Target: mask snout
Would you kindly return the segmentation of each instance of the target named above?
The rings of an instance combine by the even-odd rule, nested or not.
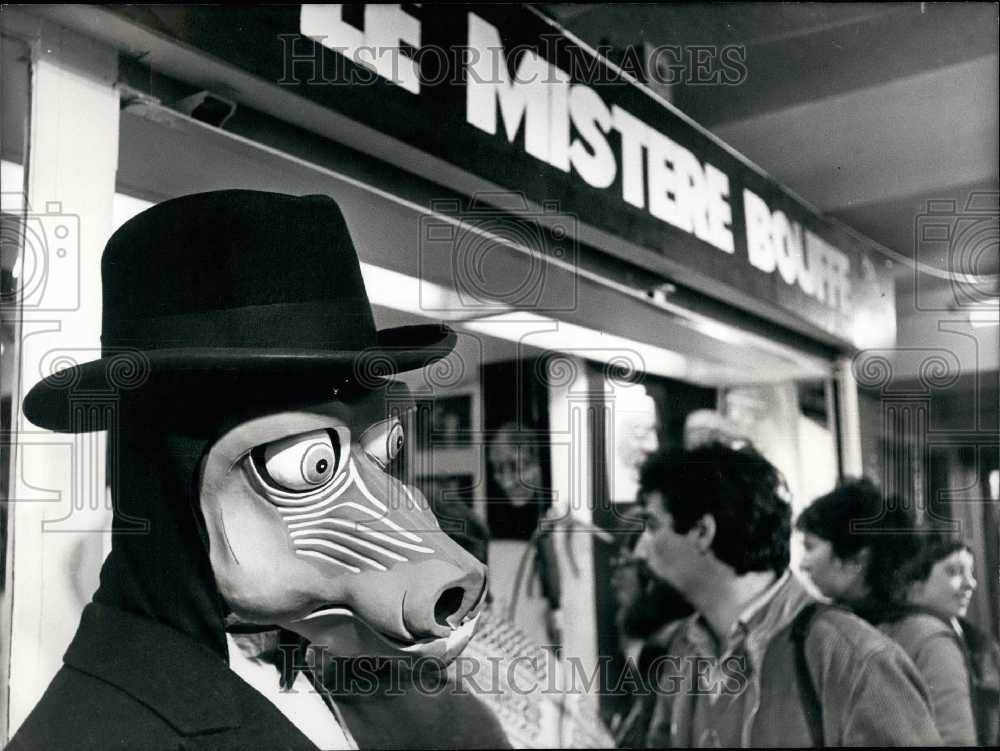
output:
[[[413,578],[406,590],[403,603],[403,621],[407,630],[415,640],[446,637],[478,613],[485,596],[486,586],[486,572],[484,566],[470,556],[467,565],[461,569],[445,561],[431,560],[422,563],[420,575]]]

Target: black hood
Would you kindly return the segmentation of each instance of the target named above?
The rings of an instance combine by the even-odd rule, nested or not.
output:
[[[229,610],[217,586],[209,558],[209,541],[200,501],[200,463],[218,438],[240,422],[260,416],[329,401],[331,390],[329,374],[307,380],[299,377],[293,381],[274,376],[264,379],[237,372],[206,374],[193,372],[175,375],[150,387],[132,401],[120,402],[118,426],[108,433],[108,465],[114,512],[112,550],[104,564],[94,601],[155,620],[187,635],[228,659],[225,623]],[[354,383],[346,386],[340,378],[339,400],[349,403],[373,390]],[[391,383],[390,391],[398,400],[410,394],[403,384]]]
[[[184,633],[227,660],[224,624],[227,608],[217,589],[208,554],[208,538],[199,503],[199,465],[211,442],[207,437],[186,435],[135,420],[109,432],[109,468],[114,508],[112,550],[104,564],[95,601],[155,620]]]

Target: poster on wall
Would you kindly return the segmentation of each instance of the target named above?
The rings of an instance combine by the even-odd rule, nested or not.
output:
[[[453,396],[442,396],[435,399],[418,402],[418,409],[425,411],[429,417],[428,423],[429,430],[418,430],[417,435],[417,451],[428,451],[432,446],[436,448],[458,448],[470,445],[472,417],[472,395],[463,394]]]
[[[484,391],[491,396],[484,404],[484,425],[486,437],[486,499],[487,519],[493,539],[528,540],[537,527],[539,520],[551,503],[551,478],[548,427],[548,388],[542,359],[534,358],[487,364],[483,369]]]
[[[435,509],[457,502],[461,503],[471,508],[474,500],[474,478],[472,474],[460,474],[448,475],[443,474],[439,475],[429,475],[418,478],[417,483],[419,489]]]

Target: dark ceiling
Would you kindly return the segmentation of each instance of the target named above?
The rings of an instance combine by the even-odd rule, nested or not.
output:
[[[989,3],[623,4],[546,4],[543,10],[593,47],[610,46],[612,59],[645,45],[715,46],[738,45],[744,56],[747,76],[737,85],[689,84],[659,85],[654,76],[649,85],[805,199],[901,255],[947,269],[951,259],[926,253],[914,234],[930,200],[952,200],[959,215],[970,200],[985,201],[996,223],[998,180],[998,5]],[[1000,253],[976,253],[976,273],[996,275],[1000,268]],[[905,264],[896,264],[901,284],[910,271]]]

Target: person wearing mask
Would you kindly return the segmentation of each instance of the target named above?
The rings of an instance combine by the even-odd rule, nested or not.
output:
[[[791,515],[786,486],[778,470],[753,449],[711,444],[686,452],[659,452],[650,456],[640,469],[640,491],[646,506],[646,527],[634,553],[656,576],[670,582],[692,605],[696,613],[670,627],[663,640],[665,652],[656,675],[657,704],[643,742],[646,747],[906,746],[940,744],[926,694],[915,667],[900,647],[861,619],[841,608],[819,607],[788,569]]]
[[[24,399],[23,414],[38,427],[68,433],[108,430],[110,491],[115,506],[110,555],[106,556],[97,589],[80,620],[61,667],[7,748],[20,749],[318,749],[357,747],[334,701],[309,667],[293,677],[264,658],[283,632],[306,639],[336,655],[372,654],[370,648],[444,657],[447,662],[470,642],[486,596],[486,567],[440,530],[420,495],[386,471],[405,449],[402,428],[389,409],[395,389],[382,377],[374,377],[371,357],[376,354],[380,376],[415,370],[444,357],[453,349],[456,335],[444,326],[376,327],[348,224],[337,203],[327,195],[296,196],[242,189],[179,196],[153,206],[127,221],[108,241],[102,257],[102,357],[59,370],[34,385]],[[462,592],[442,609],[441,591]],[[403,493],[415,502],[406,506],[395,501]],[[370,641],[345,636],[371,633]]]
[[[333,658],[327,653],[311,655],[322,662],[323,684],[331,693],[359,749],[423,749],[427,748],[508,749],[511,745],[498,718],[476,693],[461,685],[443,662],[417,659]],[[431,509],[446,534],[483,564],[487,566],[489,533],[484,524],[466,503],[437,498],[428,501]]]

